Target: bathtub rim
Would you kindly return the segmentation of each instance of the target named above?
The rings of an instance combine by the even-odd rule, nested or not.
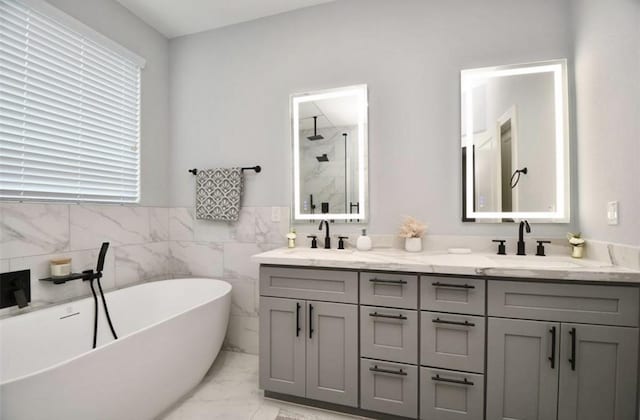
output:
[[[163,323],[181,316],[191,311],[202,307],[231,294],[233,287],[228,281],[216,278],[196,277],[183,277],[181,278],[160,280],[149,282],[141,282],[117,289],[110,290],[104,295],[114,292],[155,283],[184,281],[195,280],[203,280],[220,282],[226,285],[227,289],[224,293],[202,303],[191,306],[185,310],[178,312],[173,315],[162,320],[148,325],[129,334],[118,338],[121,339],[139,334]],[[68,364],[88,354],[107,348],[112,345],[116,344],[119,340],[114,340],[94,349],[90,349],[78,355],[27,374],[16,377],[6,381],[0,381],[0,391],[2,387],[27,378]],[[11,318],[32,313],[39,312],[40,310],[49,309],[80,300],[91,299],[91,296],[85,297],[78,299],[57,303],[50,306],[43,307],[33,311],[22,314],[17,314],[11,317]]]

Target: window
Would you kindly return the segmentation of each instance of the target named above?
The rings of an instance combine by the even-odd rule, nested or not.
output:
[[[140,72],[144,61],[43,2],[35,0],[0,0],[0,199],[78,201],[124,203],[139,202],[140,156]]]

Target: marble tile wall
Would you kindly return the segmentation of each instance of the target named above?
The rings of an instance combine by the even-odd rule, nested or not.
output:
[[[250,260],[251,255],[283,246],[286,242],[285,236],[289,228],[289,207],[242,207],[239,221],[234,223],[224,223],[195,220],[193,208],[169,208],[170,274],[173,278],[199,276],[221,278],[232,284],[232,302],[231,315],[225,345],[227,349],[254,354],[258,353],[258,291],[259,266]],[[272,221],[273,212],[277,213],[279,221]]]
[[[73,272],[95,268],[99,247],[104,240],[110,242],[102,283],[105,290],[129,286],[139,282],[195,276],[225,279],[233,285],[231,318],[227,336],[226,348],[256,354],[258,349],[258,265],[250,261],[251,255],[284,245],[289,226],[289,209],[285,207],[243,207],[238,223],[225,223],[195,220],[193,208],[172,208],[129,206],[99,205],[0,203],[0,272],[31,269],[32,304],[25,311],[45,305],[91,295],[86,283],[74,281],[59,286],[37,280],[49,276],[49,259],[71,256]],[[0,310],[0,316],[20,311],[15,307]],[[272,222],[274,210],[278,217]]]
[[[127,286],[138,282],[169,278],[169,209],[132,206],[84,205],[25,203],[1,203],[0,208],[0,268],[2,272],[31,269],[32,308],[71,299],[90,295],[89,286],[81,281],[73,281],[60,286],[37,280],[50,275],[49,261],[54,258],[72,257],[72,270],[76,272],[95,268],[100,246],[103,241],[110,242],[102,282],[103,288],[107,290]],[[17,311],[17,307],[0,310],[0,315]]]

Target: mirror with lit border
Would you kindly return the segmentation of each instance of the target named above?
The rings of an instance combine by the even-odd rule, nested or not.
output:
[[[367,85],[358,85],[346,87],[291,95],[291,112],[293,160],[293,221],[302,223],[324,219],[349,223],[365,223],[368,216],[368,199],[367,195],[368,173],[367,162],[368,124]]]
[[[541,62],[465,70],[461,71],[461,109],[462,191],[463,221],[491,223],[513,222],[519,219],[541,222],[569,223],[570,214],[569,127],[566,59]]]

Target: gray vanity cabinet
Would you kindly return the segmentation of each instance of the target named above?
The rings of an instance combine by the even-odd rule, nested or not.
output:
[[[260,387],[276,397],[300,397],[314,404],[327,403],[358,408],[354,412],[375,417],[375,413],[430,420],[631,420],[638,418],[637,394],[640,309],[640,287],[570,283],[558,281],[541,282],[461,277],[446,275],[373,272],[331,269],[260,266]]]
[[[493,318],[489,318],[487,344],[487,420],[555,420],[556,416],[558,392],[559,350],[560,323]]]
[[[259,382],[261,388],[276,392],[303,397],[305,396],[306,366],[306,327],[306,310],[305,301],[279,298],[261,297],[260,302],[260,343],[259,366]]]
[[[638,347],[638,330],[633,328],[573,324],[562,324],[561,330],[560,373],[560,385],[558,411],[558,420],[620,420],[636,418],[636,392]]]
[[[358,317],[357,306],[351,305],[311,301],[307,303],[309,323],[307,337],[307,364],[306,397],[317,400],[354,407],[358,407]]]
[[[346,271],[297,269],[262,266],[260,272],[260,387],[267,391],[353,407],[358,407],[358,309],[357,302],[358,279],[356,273]],[[328,299],[355,303],[335,303],[318,301],[314,299]]]
[[[487,397],[487,419],[627,420],[637,418],[638,332],[638,288],[631,287],[522,282],[489,281],[488,298]],[[524,320],[527,318],[546,319],[550,321]],[[495,317],[507,316],[520,319],[505,319]]]

